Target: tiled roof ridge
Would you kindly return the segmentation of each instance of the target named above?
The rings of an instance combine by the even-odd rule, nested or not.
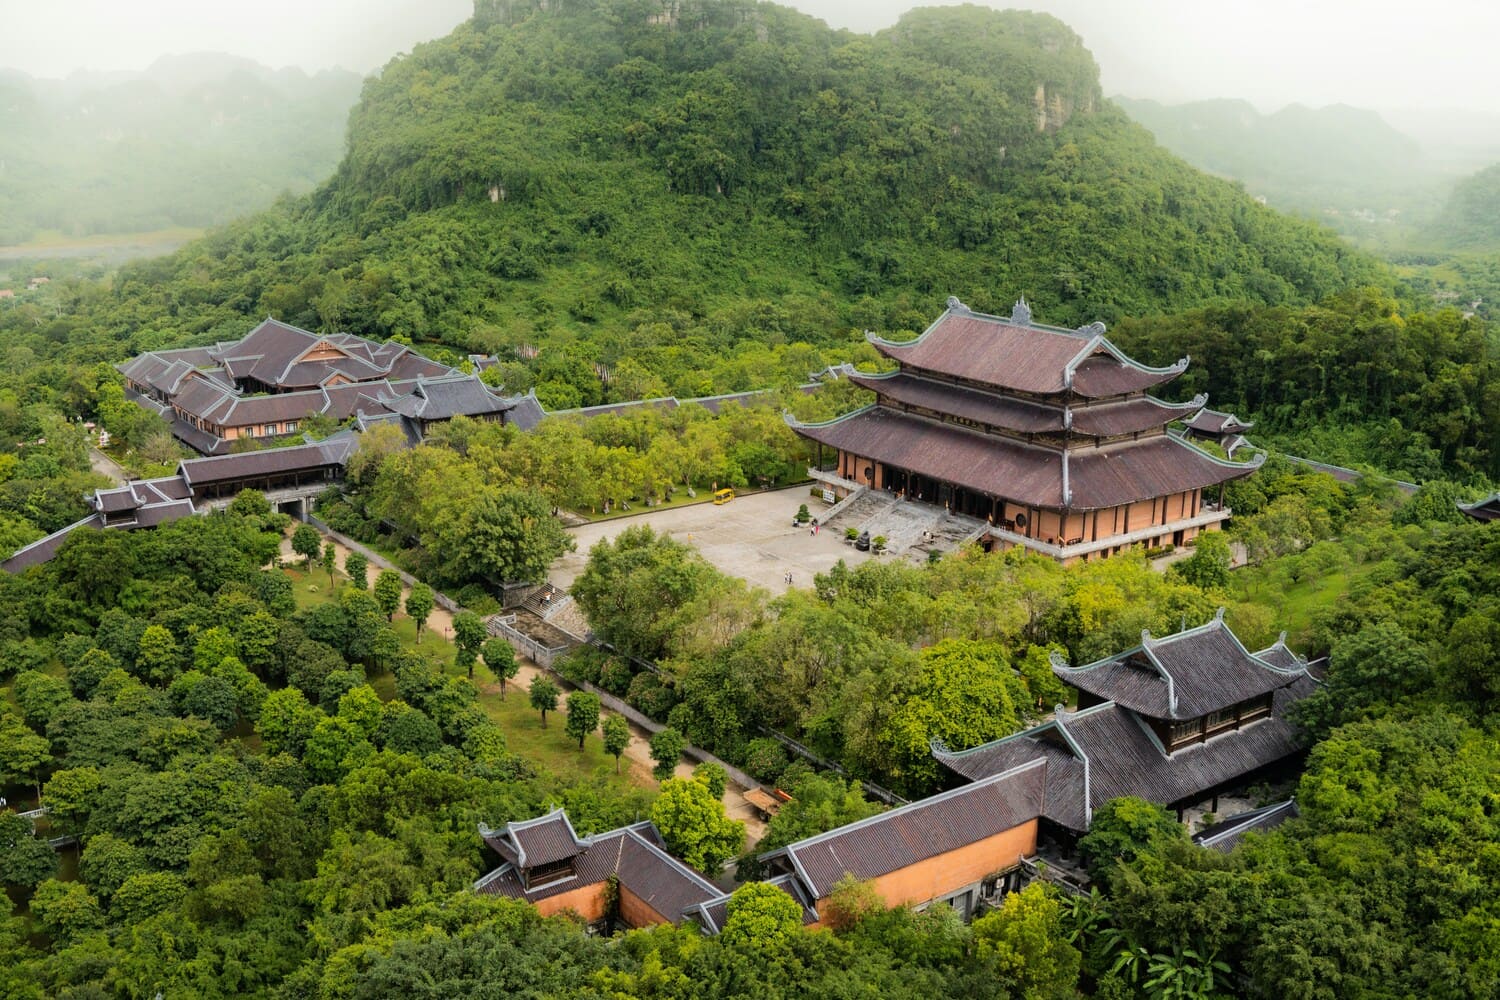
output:
[[[803,839],[768,853],[777,854],[810,848],[837,836],[841,836],[855,830],[889,822],[894,818],[912,813],[986,788],[1014,775],[1036,767],[1045,767],[1045,758],[1037,758],[977,781],[899,806]]]
[[[931,335],[948,316],[957,316],[1019,329],[1029,329],[1048,334],[1066,336],[1085,341],[1084,345],[1066,366],[1064,373],[1064,388],[1071,388],[1073,371],[1101,348],[1122,364],[1146,373],[1159,374],[1180,373],[1187,368],[1191,357],[1185,357],[1168,366],[1149,366],[1133,359],[1105,337],[1106,326],[1098,320],[1074,330],[1034,322],[1023,296],[1009,318],[973,310],[955,296],[948,296],[945,311],[915,338],[907,341],[893,341],[868,331],[864,332],[866,341],[877,347],[901,349],[915,347]]]

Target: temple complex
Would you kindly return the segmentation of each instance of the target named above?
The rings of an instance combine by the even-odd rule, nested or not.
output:
[[[431,424],[461,415],[500,422],[517,404],[477,378],[424,357],[407,346],[390,341],[380,344],[349,334],[315,334],[268,318],[242,339],[209,347],[147,352],[118,367],[126,379],[126,396],[169,421],[173,435],[204,455],[227,455],[236,440],[286,438],[300,433],[304,422],[315,414],[341,421],[353,418],[398,422],[412,441],[419,441]]]
[[[1035,324],[1023,300],[1007,318],[978,314],[951,297],[946,312],[915,340],[899,343],[868,335],[877,350],[898,365],[895,371],[876,375],[848,372],[849,379],[875,393],[875,403],[831,421],[811,425],[787,419],[796,432],[819,445],[817,467],[810,472],[841,498],[863,490],[883,490],[908,500],[931,503],[976,520],[975,539],[988,549],[1023,546],[1066,562],[1107,556],[1132,545],[1182,545],[1231,516],[1214,487],[1252,472],[1264,458],[1243,464],[1215,458],[1168,431],[1167,425],[1203,411],[1206,396],[1183,403],[1167,403],[1148,392],[1173,380],[1187,368],[1187,358],[1167,367],[1148,367],[1128,357],[1105,337],[1102,323],[1071,331]],[[833,472],[822,470],[824,447],[836,456]]]
[[[935,759],[960,778],[976,782],[1026,763],[1046,761],[1046,791],[1041,816],[1067,838],[1086,832],[1096,808],[1118,796],[1137,796],[1178,810],[1246,781],[1253,775],[1300,756],[1302,748],[1288,714],[1292,706],[1315,690],[1318,683],[1305,662],[1286,647],[1284,640],[1251,654],[1224,623],[1222,610],[1207,624],[1157,639],[1144,632],[1138,646],[1112,657],[1075,668],[1054,655],[1053,674],[1079,691],[1077,711],[1058,708],[1052,721],[1015,735],[959,752],[935,744]]]

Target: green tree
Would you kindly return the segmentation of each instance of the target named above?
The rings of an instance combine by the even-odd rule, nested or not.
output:
[[[570,738],[577,738],[580,752],[583,748],[585,738],[600,725],[601,703],[598,695],[585,691],[574,691],[570,693],[567,700],[565,730]]]
[[[369,587],[368,574],[369,560],[362,553],[351,550],[345,558],[344,571],[349,577],[354,587],[363,591]]]
[[[419,582],[413,585],[405,600],[405,612],[416,624],[417,637],[419,644],[422,630],[435,605],[433,590],[425,584]]]
[[[762,956],[778,956],[788,953],[799,936],[803,934],[801,906],[790,895],[779,889],[761,882],[751,882],[738,887],[731,896],[726,909],[725,925],[719,937],[724,947]]]
[[[742,848],[745,837],[744,823],[727,818],[721,799],[714,797],[705,782],[692,779],[669,778],[662,783],[659,794],[652,808],[652,820],[660,831],[669,850],[693,867],[712,876]]]
[[[1094,813],[1088,832],[1079,841],[1079,852],[1093,878],[1106,886],[1111,884],[1116,863],[1129,863],[1145,852],[1156,852],[1164,844],[1187,840],[1186,830],[1172,813],[1163,807],[1137,797],[1120,797],[1107,802]]]
[[[456,665],[467,669],[468,677],[472,679],[475,665],[479,652],[488,635],[483,619],[472,611],[463,610],[453,617],[454,640],[456,648]]]
[[[659,781],[665,781],[674,774],[679,759],[688,742],[680,732],[671,726],[667,726],[652,736],[649,743],[651,756],[655,762],[652,775]]]
[[[48,818],[55,830],[68,835],[80,836],[84,833],[90,817],[99,804],[99,795],[103,782],[100,771],[91,765],[55,771],[44,785],[44,798],[49,809]]]
[[[1006,896],[1000,907],[976,919],[971,928],[977,954],[992,961],[999,975],[1016,995],[1032,998],[1055,998],[1063,1000],[1077,996],[1082,955],[1069,941],[1063,919],[1063,910],[1052,887],[1036,881],[1020,892]]]
[[[62,882],[49,878],[39,885],[31,901],[31,912],[36,921],[54,941],[67,942],[104,925],[105,921],[97,899],[89,893],[85,886],[77,882]]]
[[[29,889],[56,872],[58,865],[57,853],[43,840],[33,836],[31,822],[10,811],[2,811],[0,815],[0,883]]]
[[[329,576],[330,588],[334,587],[334,574],[337,564],[337,553],[333,541],[329,541],[322,547],[321,564]]]
[[[712,762],[702,762],[693,769],[693,778],[704,783],[715,798],[723,798],[727,787],[727,773],[722,765]]]
[[[139,847],[112,833],[104,832],[91,837],[80,854],[79,874],[84,883],[101,898],[108,901],[119,887],[130,877],[147,871],[149,866],[144,852]]]
[[[306,744],[324,713],[310,704],[301,690],[289,687],[271,693],[266,697],[255,731],[260,735],[268,753],[273,754],[287,753],[300,758]]]
[[[560,692],[556,685],[543,675],[538,674],[532,681],[529,690],[529,703],[531,707],[539,711],[543,728],[546,728],[546,713],[556,709]]]
[[[629,723],[621,714],[611,714],[603,719],[603,739],[606,752],[616,759],[616,773],[620,774],[620,758],[630,742],[631,734]]]
[[[115,893],[110,905],[111,917],[126,925],[135,924],[153,915],[174,909],[187,895],[187,886],[178,874],[167,872],[147,872],[132,876],[124,881]]]
[[[138,673],[159,684],[165,684],[171,681],[182,668],[182,654],[177,641],[170,630],[161,625],[150,625],[141,634],[135,660]]]
[[[68,684],[63,679],[27,669],[17,675],[11,690],[27,724],[37,731],[45,731],[48,722],[58,710],[73,700]]]
[[[394,615],[400,607],[403,587],[400,575],[395,570],[387,569],[379,573],[374,584],[373,593],[376,603],[382,613],[386,614],[388,622],[393,621]]]
[[[1228,542],[1222,532],[1209,531],[1200,533],[1195,541],[1193,553],[1189,558],[1173,564],[1170,569],[1172,573],[1189,583],[1204,590],[1223,590],[1228,587],[1232,556]]]
[[[18,719],[8,715],[0,715],[0,786],[26,781],[35,786],[39,802],[41,798],[41,782],[40,775],[51,759],[51,743],[45,738],[33,732]]]
[[[507,641],[497,636],[486,638],[481,647],[481,653],[486,665],[495,675],[499,682],[502,701],[505,697],[507,682],[515,677],[519,671],[519,666],[514,649]]]
[[[302,523],[294,530],[291,543],[293,552],[304,557],[306,567],[310,568],[311,560],[321,554],[322,548],[322,538],[316,528],[309,524]]]

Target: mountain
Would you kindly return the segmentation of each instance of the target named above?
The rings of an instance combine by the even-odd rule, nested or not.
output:
[[[164,57],[143,73],[76,74],[63,81],[41,81],[10,72],[0,77],[0,244],[23,242],[46,230],[73,236],[213,225],[268,206],[283,192],[305,193],[330,173],[339,158],[347,111],[358,96],[361,80],[355,74],[331,70],[311,77],[299,70],[273,70],[250,61],[217,53]]]
[[[1456,184],[1440,215],[1426,230],[1427,245],[1443,250],[1492,252],[1500,251],[1500,164],[1495,164],[1477,172]]]
[[[1202,169],[1242,182],[1246,190],[1274,207],[1316,217],[1349,236],[1389,243],[1392,235],[1424,222],[1438,209],[1448,180],[1415,140],[1394,128],[1375,111],[1339,105],[1314,109],[1294,104],[1265,116],[1244,100],[1214,100],[1167,106],[1154,101],[1116,98],[1116,102],[1136,121],[1148,128],[1165,147]]]
[[[766,377],[749,363],[732,373],[706,374],[745,344],[845,344],[849,329],[920,330],[953,294],[976,308],[1005,311],[1024,294],[1042,321],[1073,324],[1223,301],[1303,302],[1386,277],[1380,266],[1322,229],[1263,208],[1236,187],[1183,164],[1100,96],[1096,63],[1072,31],[1051,16],[968,7],[915,10],[873,37],[840,31],[790,9],[742,0],[523,2],[482,2],[473,21],[383,68],[350,116],[347,154],[330,180],[310,196],[220,231],[166,259],[125,270],[117,287],[129,315],[159,317],[160,328],[200,337],[243,335],[247,321],[270,313],[301,326],[434,341],[486,352],[542,344],[542,364],[566,367],[584,391],[597,366],[627,362],[649,384],[684,395],[746,387]]]

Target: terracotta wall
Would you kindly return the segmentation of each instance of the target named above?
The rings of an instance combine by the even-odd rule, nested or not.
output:
[[[620,918],[628,927],[637,928],[669,923],[667,919],[625,886],[620,885]]]
[[[540,914],[545,917],[569,911],[575,912],[586,921],[590,923],[602,919],[605,915],[605,882],[595,882],[536,902],[535,906]]]
[[[1035,853],[1038,820],[1033,819],[1014,828],[872,880],[873,885],[888,907],[922,904],[977,882],[986,876],[1013,867],[1020,859]],[[825,899],[817,903],[820,924],[826,918]]]

